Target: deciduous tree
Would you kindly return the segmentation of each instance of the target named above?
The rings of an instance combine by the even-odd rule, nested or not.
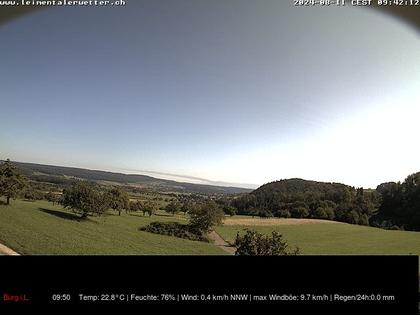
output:
[[[7,205],[11,204],[10,203],[10,199],[13,198],[13,199],[17,197],[27,185],[27,179],[21,175],[11,161],[8,159],[0,165],[0,196],[5,196]]]

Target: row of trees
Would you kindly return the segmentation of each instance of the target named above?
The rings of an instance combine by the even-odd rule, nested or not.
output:
[[[79,214],[83,218],[84,218],[90,215],[102,215],[109,209],[114,210],[120,216],[122,211],[129,212],[143,212],[143,215],[153,215],[157,209],[155,203],[148,201],[144,202],[138,201],[130,201],[127,192],[118,187],[114,187],[108,190],[105,190],[101,187],[92,183],[84,181],[80,181],[75,183],[70,187],[63,190],[63,194],[59,202],[66,208],[68,208]]]

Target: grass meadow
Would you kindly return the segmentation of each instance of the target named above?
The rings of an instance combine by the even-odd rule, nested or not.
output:
[[[152,221],[186,221],[181,215],[173,216],[162,213],[148,217],[138,213],[130,214],[122,213],[120,216],[113,214],[102,217],[96,217],[81,221],[71,211],[65,210],[60,206],[55,206],[45,201],[38,201],[32,202],[20,200],[11,201],[11,206],[0,206],[0,242],[6,245],[21,254],[66,254],[82,255],[86,254],[101,255],[113,254],[118,255],[143,255],[147,254],[156,255],[222,255],[226,253],[212,244],[138,231],[138,227],[146,225]]]
[[[154,221],[169,221],[186,222],[186,217],[181,214],[173,216],[161,211],[151,217],[144,216],[140,213],[123,213],[119,216],[113,213],[102,217],[93,217],[80,221],[76,215],[58,205],[54,206],[46,201],[35,201],[13,200],[10,206],[0,205],[0,242],[21,254],[67,254],[82,255],[86,254],[101,255],[115,254],[120,255],[221,255],[228,254],[220,248],[212,244],[139,231],[138,228]],[[237,233],[247,228],[268,234],[275,230],[281,233],[291,246],[300,248],[302,254],[315,255],[406,254],[420,255],[420,232],[395,231],[328,221],[316,220],[282,219],[263,219],[240,216],[228,217],[223,225],[215,229],[227,242],[233,242]]]

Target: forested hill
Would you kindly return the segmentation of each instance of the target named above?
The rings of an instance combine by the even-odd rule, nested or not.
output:
[[[160,179],[144,175],[118,173],[96,170],[48,165],[44,165],[31,163],[13,162],[20,171],[20,172],[31,180],[41,182],[47,182],[62,185],[66,185],[77,179],[81,179],[93,181],[105,184],[112,184],[127,185],[135,187],[168,192],[186,192],[212,194],[233,194],[250,192],[251,189],[240,188],[197,184]]]
[[[240,214],[257,215],[263,217],[278,216],[276,217],[313,218],[342,221],[354,224],[369,225],[388,228],[420,231],[420,172],[408,176],[403,183],[394,182],[379,184],[376,189],[355,188],[341,183],[329,183],[312,181],[300,179],[287,179],[269,183],[262,186],[250,193],[234,199],[232,204]]]
[[[303,218],[312,218],[334,220],[356,224],[368,225],[370,218],[374,215],[380,204],[380,195],[374,190],[365,190],[361,188],[357,189],[348,185],[337,183],[329,183],[312,181],[294,178],[269,183],[262,186],[250,193],[234,200],[233,205],[243,214],[247,214],[270,217],[269,216]]]
[[[255,196],[260,196],[268,194],[278,194],[282,195],[299,194],[323,195],[328,199],[332,200],[338,198],[340,194],[345,194],[348,189],[355,189],[347,185],[339,183],[330,183],[307,180],[297,178],[281,180],[265,184],[259,187],[259,188],[252,192]]]

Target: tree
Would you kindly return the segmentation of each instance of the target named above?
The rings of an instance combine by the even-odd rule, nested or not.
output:
[[[215,226],[220,225],[223,221],[225,215],[222,209],[213,201],[207,201],[194,209],[194,211],[190,214],[191,216],[189,225],[193,230],[198,231],[202,233],[206,233],[211,230]]]
[[[165,211],[172,214],[173,215],[181,210],[181,206],[179,202],[175,201],[171,201],[165,208]]]
[[[321,207],[319,207],[313,212],[313,216],[316,218],[321,219],[328,219],[328,215],[326,211],[325,212],[325,208]]]
[[[129,209],[129,198],[128,194],[124,191],[117,187],[113,188],[107,192],[107,197],[109,201],[110,209],[111,207],[114,211],[118,211],[118,215],[120,216],[123,209]]]
[[[42,200],[44,196],[43,195],[40,191],[37,190],[30,186],[27,186],[24,193],[23,197],[27,200],[32,200],[30,201],[38,200]]]
[[[150,216],[152,216],[156,211],[156,206],[153,202],[149,201],[145,203],[142,206],[143,215],[147,214],[146,213]]]
[[[180,210],[186,214],[192,211],[193,211],[194,207],[194,202],[190,200],[185,200],[182,204]]]
[[[273,217],[273,215],[271,211],[269,209],[265,208],[252,208],[252,212],[253,216],[257,216],[261,218],[268,218]]]
[[[236,252],[235,255],[263,255],[267,256],[290,255],[296,255],[300,253],[298,248],[290,250],[289,251],[287,242],[283,239],[281,234],[275,231],[272,232],[271,236],[264,235],[254,230],[247,230],[245,234],[241,237],[238,232],[235,241]]]
[[[309,211],[306,207],[300,206],[299,207],[293,208],[291,212],[292,216],[292,217],[297,218],[304,218],[308,216],[309,215]]]
[[[7,204],[9,206],[11,198],[15,199],[22,190],[26,187],[27,183],[26,178],[19,174],[16,168],[9,159],[5,160],[0,166],[0,196],[5,196]]]
[[[129,204],[129,209],[131,212],[135,212],[140,211],[142,210],[143,204],[139,201],[134,201],[136,202],[130,201]]]
[[[330,207],[326,207],[325,209],[324,207],[324,210],[326,214],[328,219],[330,220],[334,220],[335,216],[335,213],[334,208]]]
[[[407,176],[403,183],[384,183],[378,186],[376,190],[380,193],[382,202],[376,215],[372,219],[372,221],[380,226],[391,227],[394,225],[405,230],[413,230],[420,231],[420,172]]]
[[[45,199],[48,201],[53,203],[53,207],[57,201],[58,203],[60,199],[60,195],[56,193],[49,191],[51,192],[49,192],[45,195]]]
[[[223,210],[226,215],[233,216],[236,214],[236,208],[232,206],[228,205],[227,205],[223,207]]]
[[[80,214],[81,218],[85,218],[90,215],[100,215],[104,214],[109,207],[110,204],[106,194],[99,192],[93,184],[86,182],[82,181],[78,181],[68,188],[64,189],[62,198],[61,202],[64,208],[68,208],[72,210],[76,213]]]

